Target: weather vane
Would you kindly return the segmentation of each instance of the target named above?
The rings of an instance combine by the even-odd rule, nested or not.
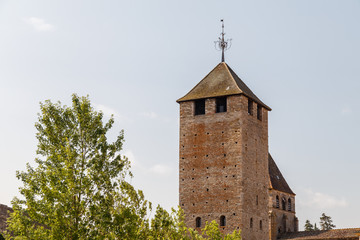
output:
[[[222,51],[222,62],[225,62],[224,52],[228,49],[230,49],[231,45],[231,40],[233,39],[224,39],[225,34],[224,29],[224,21],[225,20],[221,19],[222,27],[222,31],[220,35],[219,40],[214,42],[215,44],[215,48],[220,51]]]

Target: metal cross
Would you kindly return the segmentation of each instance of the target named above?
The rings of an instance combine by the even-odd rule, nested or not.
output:
[[[221,61],[224,62],[225,62],[224,52],[231,47],[231,40],[233,39],[229,39],[225,40],[224,35],[225,37],[224,26],[224,21],[225,20],[221,19],[222,27],[222,31],[218,40],[218,41],[213,42],[215,43],[215,48],[220,51],[222,51],[222,56]]]

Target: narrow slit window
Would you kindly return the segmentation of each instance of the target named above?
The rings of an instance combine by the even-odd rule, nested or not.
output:
[[[253,101],[250,99],[248,99],[248,113],[249,115],[253,115]]]
[[[258,120],[262,120],[262,107],[259,105],[257,105],[257,118]]]
[[[221,216],[220,219],[220,226],[224,227],[225,225],[226,227],[226,217],[225,216]]]
[[[253,228],[253,218],[250,218],[250,228]]]
[[[259,227],[261,231],[263,227],[262,226],[262,220],[260,220]]]
[[[196,228],[200,228],[201,226],[201,219],[202,218],[198,217],[196,219]]]
[[[278,208],[280,207],[279,204],[280,206],[279,201],[279,196],[276,196],[276,208]]]
[[[198,99],[200,100],[195,100],[195,115],[204,115],[205,113],[205,99]]]
[[[222,97],[220,98],[216,98],[216,113],[226,112],[227,110],[227,99],[226,97]]]
[[[288,202],[288,211],[291,211],[292,209],[291,204],[292,206],[291,201],[291,200],[289,197]]]
[[[286,210],[286,202],[285,198],[282,198],[282,210]]]

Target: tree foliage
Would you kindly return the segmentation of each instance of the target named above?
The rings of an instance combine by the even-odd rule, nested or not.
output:
[[[314,231],[319,231],[321,229],[318,228],[316,222],[314,225]]]
[[[114,239],[118,234],[128,239],[140,235],[146,227],[146,216],[149,203],[145,200],[141,191],[137,191],[126,181],[126,177],[131,175],[129,161],[119,153],[123,146],[124,136],[122,130],[114,142],[108,143],[106,135],[111,128],[114,122],[113,118],[103,124],[103,113],[94,111],[87,97],[72,96],[72,107],[62,106],[60,102],[56,103],[49,101],[40,104],[41,111],[38,115],[38,121],[35,125],[37,132],[38,146],[37,153],[39,157],[35,159],[37,167],[33,167],[27,164],[26,171],[17,173],[17,177],[24,183],[20,190],[23,199],[15,198],[12,202],[14,211],[11,215],[9,221],[9,230],[16,236],[23,236],[29,239]]]
[[[313,231],[314,229],[313,223],[312,225],[309,220],[306,220],[304,227],[304,230],[307,231]]]
[[[114,122],[113,117],[104,124],[102,112],[97,112],[91,107],[89,98],[72,95],[72,107],[63,106],[60,102],[56,103],[49,101],[40,104],[41,111],[38,115],[38,121],[35,125],[37,132],[36,136],[38,141],[36,168],[27,164],[26,171],[17,172],[17,178],[21,180],[23,185],[20,189],[21,198],[14,198],[12,202],[13,211],[8,220],[7,239],[22,240],[46,239],[51,240],[79,240],[92,239],[96,240],[135,239],[179,239],[188,240],[211,239],[215,240],[222,239],[230,240],[241,239],[240,231],[235,231],[231,234],[224,236],[215,221],[209,223],[199,232],[185,226],[183,212],[180,208],[169,213],[158,205],[154,216],[150,221],[151,203],[146,200],[142,191],[135,189],[128,181],[132,176],[128,159],[120,154],[124,140],[124,135],[122,130],[114,142],[108,143],[107,134],[112,127]]]
[[[218,225],[214,219],[212,222],[206,222],[204,228],[199,231],[191,228],[186,228],[184,221],[184,213],[180,207],[177,211],[173,208],[171,214],[168,213],[158,205],[154,218],[151,221],[151,226],[149,239],[153,239],[190,240],[203,240],[207,239],[212,240],[241,240],[241,232],[239,229],[238,231],[234,230],[233,233],[225,235],[220,230]]]
[[[322,216],[320,218],[320,224],[321,230],[330,230],[336,227],[333,223],[333,221],[331,217],[326,215],[325,213],[322,213]]]
[[[336,227],[333,223],[333,222],[330,216],[325,215],[325,213],[324,212],[320,218],[320,224],[321,230],[330,230]],[[320,229],[318,228],[316,222],[314,225],[309,222],[311,221],[307,220],[306,221],[304,226],[304,230],[307,231],[319,231]]]

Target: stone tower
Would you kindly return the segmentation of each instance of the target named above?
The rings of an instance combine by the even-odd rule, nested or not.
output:
[[[236,229],[242,229],[243,240],[264,240],[270,238],[269,197],[268,118],[268,113],[271,109],[260,100],[233,71],[225,62],[221,62],[185,96],[177,100],[180,105],[180,145],[179,174],[179,203],[185,213],[185,220],[188,227],[199,229],[203,227],[206,221],[216,220],[226,234]]]

